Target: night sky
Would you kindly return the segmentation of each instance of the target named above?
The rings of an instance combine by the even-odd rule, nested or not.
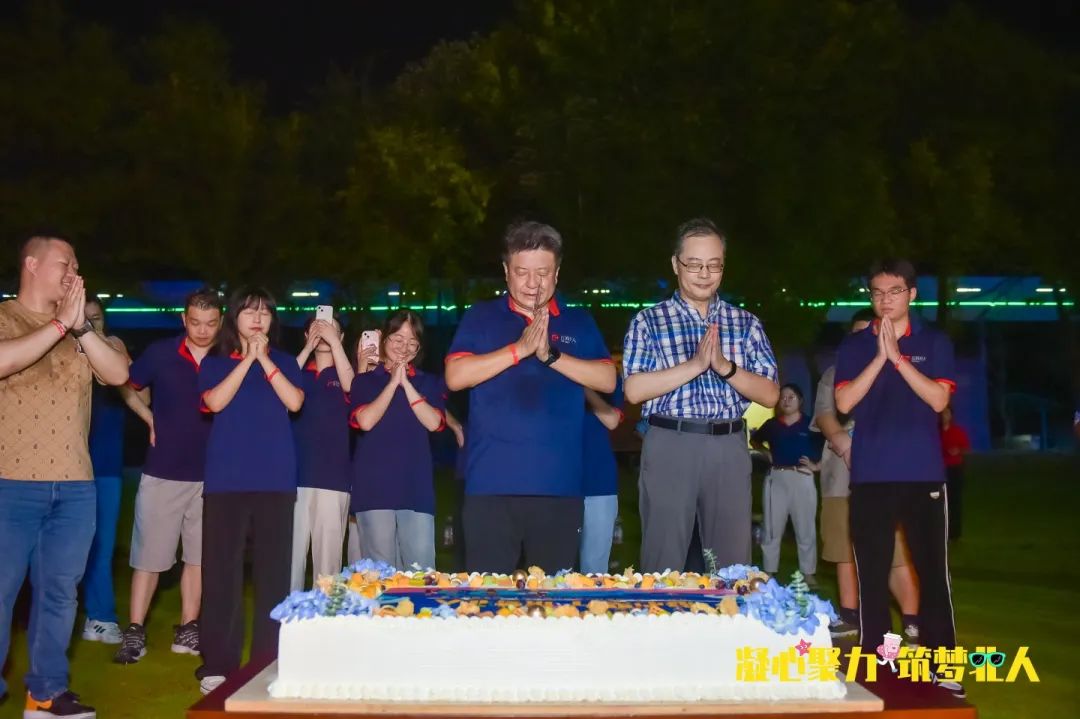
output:
[[[256,2],[249,0],[98,0],[89,2],[63,3],[76,16],[105,24],[117,32],[126,44],[158,28],[166,16],[208,22],[220,28],[231,44],[233,69],[239,79],[263,85],[272,108],[281,110],[305,107],[313,89],[321,85],[332,66],[366,79],[374,89],[388,84],[407,63],[421,59],[441,39],[463,39],[489,31],[513,15],[515,0],[329,0]],[[1080,51],[1080,0],[974,0],[970,3],[1006,24],[1028,33],[1050,49]],[[901,0],[901,4],[915,17],[927,17],[943,11],[953,0]],[[4,3],[0,16],[11,17],[26,1]]]

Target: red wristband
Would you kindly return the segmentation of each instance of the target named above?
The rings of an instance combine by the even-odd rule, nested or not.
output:
[[[275,376],[280,373],[280,368],[275,368],[273,371],[266,375],[266,379],[268,382],[272,381]]]
[[[68,332],[68,328],[60,321],[56,319],[50,320],[59,333],[61,338],[65,337]]]
[[[516,344],[511,344],[507,346],[510,351],[513,362],[513,366],[519,364],[519,357],[516,348]]]
[[[899,371],[901,365],[905,360],[905,358],[901,355],[897,361],[893,363],[896,370]]]
[[[420,397],[420,398],[410,403],[410,407],[414,407],[419,404],[426,402],[426,400],[424,397]]]

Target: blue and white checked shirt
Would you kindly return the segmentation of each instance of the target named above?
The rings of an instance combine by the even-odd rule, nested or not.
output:
[[[639,312],[632,321],[624,342],[624,376],[670,368],[685,362],[694,356],[709,325],[715,323],[719,325],[720,346],[724,356],[736,363],[741,371],[749,371],[777,382],[777,363],[770,344],[759,319],[751,313],[717,298],[711,302],[705,319],[676,291],[671,298]],[[688,383],[666,394],[645,402],[642,408],[642,418],[657,414],[676,417],[718,420],[732,420],[740,418],[751,403],[710,368]]]

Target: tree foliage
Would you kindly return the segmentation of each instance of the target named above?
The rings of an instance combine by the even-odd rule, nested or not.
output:
[[[440,45],[372,98],[355,78],[333,70],[305,108],[284,115],[266,110],[260,88],[239,82],[230,71],[228,41],[212,27],[169,21],[142,43],[123,48],[107,28],[77,24],[54,2],[31,3],[24,17],[0,28],[0,231],[13,238],[26,225],[47,220],[77,235],[85,267],[113,283],[153,275],[185,275],[232,282],[251,278],[277,285],[298,277],[328,277],[356,290],[378,278],[425,290],[436,278],[466,289],[468,278],[498,276],[497,239],[507,222],[526,215],[552,221],[568,239],[563,283],[609,278],[658,293],[666,277],[673,227],[693,215],[712,215],[731,236],[725,287],[762,315],[774,336],[804,346],[822,310],[797,301],[836,297],[876,254],[901,253],[945,279],[972,272],[1038,272],[1074,290],[1080,285],[1071,202],[1079,186],[1080,145],[1071,129],[1080,115],[1076,58],[1055,54],[961,5],[931,19],[912,19],[893,2],[755,0],[737,3],[700,0],[521,0],[513,17],[487,36]]]

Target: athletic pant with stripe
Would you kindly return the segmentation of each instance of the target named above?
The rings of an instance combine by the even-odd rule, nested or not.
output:
[[[892,630],[888,581],[892,560],[896,525],[902,525],[920,588],[919,624],[920,644],[931,649],[938,647],[955,648],[955,630],[948,562],[948,498],[944,483],[908,482],[852,483],[850,502],[850,524],[859,583],[860,643],[865,651],[873,652],[882,643],[883,635]]]

